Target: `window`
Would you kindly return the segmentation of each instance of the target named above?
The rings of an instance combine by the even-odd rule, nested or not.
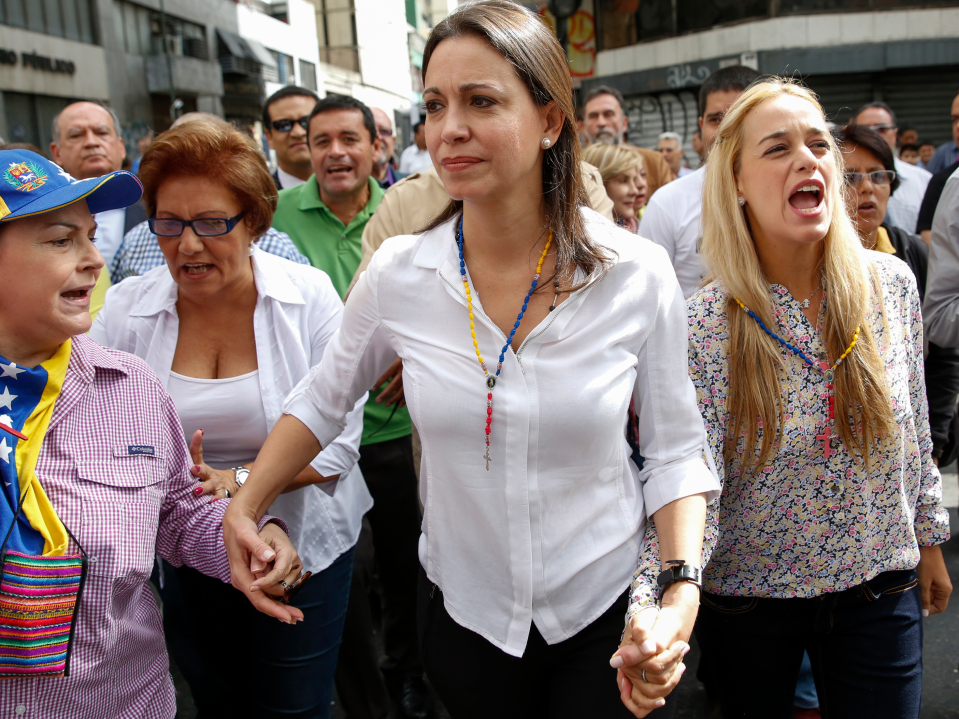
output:
[[[27,29],[36,32],[89,43],[95,43],[92,19],[91,0],[0,0],[0,24]]]
[[[317,91],[317,82],[315,68],[314,64],[301,59],[299,60],[300,78],[300,85],[303,87],[313,91]]]
[[[12,142],[27,142],[46,149],[52,140],[51,127],[53,118],[74,100],[62,98],[3,91],[4,108],[9,135],[8,140]]]
[[[270,50],[277,64],[278,81],[283,84],[288,85],[296,85],[294,58],[274,50]]]
[[[164,28],[159,12],[128,2],[122,1],[116,3],[116,13],[117,30],[122,36],[124,50],[128,53],[136,55],[163,55],[165,50],[170,54],[197,58],[205,60],[209,58],[206,39],[206,29],[202,26],[166,14]]]

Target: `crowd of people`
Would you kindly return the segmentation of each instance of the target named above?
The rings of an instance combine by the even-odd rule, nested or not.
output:
[[[265,100],[261,122],[276,168],[249,134],[213,115],[190,112],[144,143],[133,173],[121,169],[126,152],[115,113],[97,102],[75,102],[54,117],[49,152],[7,146],[0,150],[0,370],[0,537],[0,714],[87,719],[176,716],[170,656],[189,684],[199,717],[328,717],[333,689],[350,719],[434,717],[437,695],[453,718],[672,717],[693,633],[701,649],[698,675],[724,717],[919,717],[923,620],[946,609],[952,588],[940,547],[950,536],[939,468],[959,456],[959,98],[952,104],[953,142],[930,147],[883,102],[868,103],[838,127],[803,85],[738,66],[717,70],[700,87],[694,170],[686,162],[683,136],[664,131],[653,150],[629,144],[627,104],[616,88],[599,85],[575,101],[564,51],[535,13],[506,0],[486,0],[460,7],[432,31],[423,55],[425,114],[400,156],[390,114],[351,98],[287,86]]]

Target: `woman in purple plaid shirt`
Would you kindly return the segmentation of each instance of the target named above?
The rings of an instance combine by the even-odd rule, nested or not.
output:
[[[230,569],[220,535],[226,502],[212,503],[194,493],[197,483],[190,473],[190,457],[172,401],[148,365],[132,355],[103,348],[84,335],[90,328],[89,297],[104,263],[93,242],[96,225],[92,214],[133,204],[142,194],[138,180],[125,171],[79,182],[37,154],[20,151],[0,151],[0,386],[0,467],[7,467],[0,505],[0,534],[40,563],[48,558],[84,556],[86,566],[69,641],[60,671],[49,671],[49,644],[43,640],[7,641],[27,624],[43,625],[36,612],[24,622],[10,612],[9,573],[0,584],[0,672],[7,677],[0,692],[0,716],[85,719],[172,719],[177,710],[158,606],[147,583],[157,553],[176,566],[187,564],[229,583]],[[257,608],[289,624],[303,617],[300,611],[269,599],[262,590],[297,577],[300,561],[280,524],[261,522],[255,586],[244,588]],[[37,431],[37,410],[23,409],[30,396],[28,381],[39,372],[46,384],[38,407],[43,407],[42,430]],[[34,465],[12,448],[42,440]],[[4,570],[10,568],[10,554],[3,554]],[[48,537],[64,537],[61,543],[51,543]]]

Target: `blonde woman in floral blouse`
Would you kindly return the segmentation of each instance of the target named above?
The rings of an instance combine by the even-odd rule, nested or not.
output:
[[[703,255],[711,272],[709,283],[689,299],[690,369],[712,452],[721,462],[724,490],[718,503],[711,503],[704,552],[711,553],[696,632],[705,653],[711,656],[724,717],[790,717],[796,678],[805,649],[811,656],[823,716],[917,717],[920,704],[922,617],[944,610],[952,588],[938,545],[949,538],[948,515],[941,505],[941,479],[932,459],[923,371],[921,307],[913,275],[903,262],[862,248],[842,202],[843,163],[814,96],[797,85],[772,79],[750,87],[728,111],[711,154],[705,185]],[[649,602],[656,563],[636,575],[633,612]],[[722,659],[733,656],[753,657],[745,687],[739,663]]]

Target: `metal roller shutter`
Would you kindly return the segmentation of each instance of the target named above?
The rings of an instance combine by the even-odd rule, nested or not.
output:
[[[952,139],[951,118],[951,105],[959,90],[959,67],[942,68],[922,68],[911,71],[890,71],[881,78],[881,89],[884,100],[897,114],[899,121],[912,123],[917,129],[921,140],[942,143]]]

